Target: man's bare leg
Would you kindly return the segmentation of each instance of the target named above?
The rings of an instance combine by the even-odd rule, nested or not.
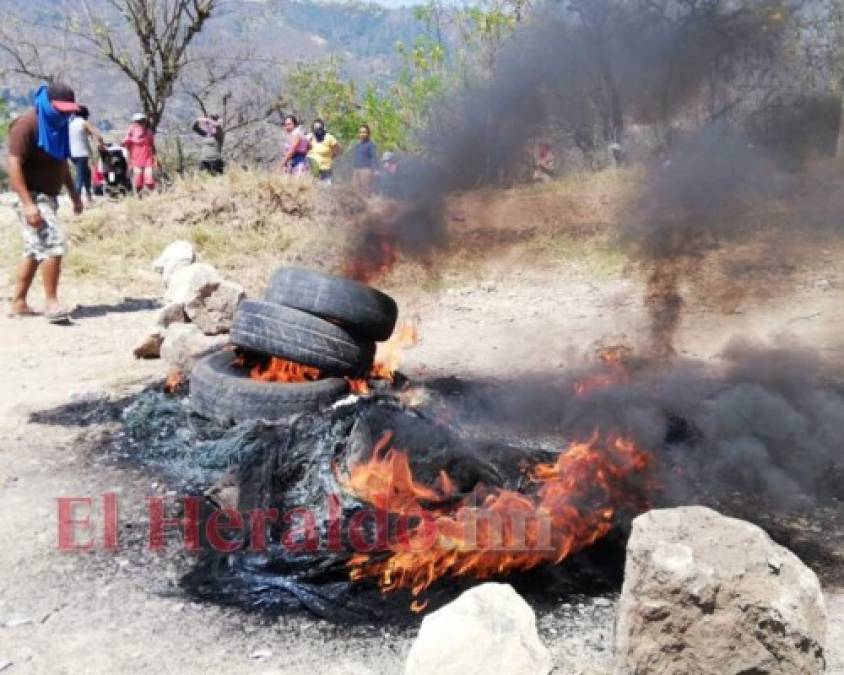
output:
[[[24,256],[20,261],[17,267],[15,287],[10,309],[11,313],[24,315],[35,313],[27,302],[27,296],[37,270],[39,265],[38,261],[34,257],[28,256]]]
[[[46,309],[47,313],[52,313],[61,310],[58,299],[57,293],[61,269],[62,257],[49,257],[44,260],[41,273],[46,300]]]

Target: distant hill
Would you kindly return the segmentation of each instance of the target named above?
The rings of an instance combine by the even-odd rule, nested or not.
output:
[[[357,80],[369,80],[376,74],[379,80],[388,79],[397,64],[395,47],[398,41],[411,42],[422,31],[410,8],[391,9],[371,2],[325,2],[314,0],[241,0],[224,4],[197,39],[197,44],[239,52],[246,48],[260,56],[294,63],[298,61],[323,59],[335,55],[343,59],[348,73]],[[99,112],[98,119],[111,118],[119,128],[123,125],[121,118],[131,113],[137,104],[127,105],[127,100],[134,101],[136,97],[132,86],[114,70],[89,63],[77,56],[67,56],[63,65],[64,77],[75,87],[80,98],[94,103]],[[67,18],[63,10],[67,5],[64,0],[26,0],[26,15],[28,19],[58,26],[66,23]],[[13,81],[0,84],[9,89],[4,96],[8,101],[27,94],[32,82]],[[0,17],[7,11],[21,13],[20,0],[0,0]]]
[[[327,46],[335,46],[357,57],[378,57],[391,58],[395,53],[395,46],[398,41],[410,43],[421,33],[421,27],[414,18],[411,8],[389,9],[373,3],[353,2],[344,3],[332,2],[316,2],[312,0],[301,0],[292,2],[278,2],[286,23],[296,29],[318,35],[326,40]]]

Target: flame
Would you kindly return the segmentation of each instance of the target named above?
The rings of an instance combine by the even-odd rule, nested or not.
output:
[[[401,325],[386,342],[379,344],[374,364],[370,374],[372,378],[393,381],[396,371],[402,360],[404,351],[417,345],[421,339],[417,324],[413,322],[408,322]]]
[[[571,443],[554,463],[536,465],[530,473],[531,485],[524,493],[479,484],[455,505],[456,485],[443,471],[433,487],[415,481],[406,452],[390,447],[391,435],[386,433],[375,446],[369,460],[353,465],[342,483],[345,489],[362,501],[388,513],[393,520],[404,518],[407,527],[404,536],[388,543],[389,555],[355,554],[349,561],[351,579],[375,578],[383,592],[410,587],[414,599],[443,575],[484,578],[532,568],[544,562],[556,563],[598,541],[612,529],[616,513],[622,509],[645,511],[649,505],[637,483],[647,482],[652,456],[632,441],[612,432],[606,436],[595,430],[589,438]],[[414,612],[425,607],[416,602]]]
[[[347,262],[342,270],[343,276],[367,284],[387,274],[393,267],[399,259],[397,246],[393,237],[385,233],[375,232],[368,232],[359,243],[352,259]]]
[[[180,392],[186,383],[186,376],[182,371],[174,370],[167,375],[164,386],[164,391],[169,394],[176,394]]]
[[[615,346],[602,349],[598,352],[598,358],[605,368],[605,372],[589,376],[577,381],[572,388],[576,396],[583,396],[597,390],[628,383],[631,379],[627,366],[627,361],[632,352],[631,348],[624,346]]]
[[[253,379],[268,382],[291,383],[300,383],[317,380],[321,375],[319,369],[303,365],[277,357],[271,357],[266,365],[258,364],[251,368],[249,376]]]
[[[414,322],[406,322],[396,329],[388,341],[378,344],[375,360],[367,379],[352,379],[348,379],[352,392],[361,395],[369,394],[371,389],[368,383],[368,379],[378,379],[393,382],[397,370],[402,360],[403,354],[406,349],[411,348],[419,343],[421,339],[418,325]]]

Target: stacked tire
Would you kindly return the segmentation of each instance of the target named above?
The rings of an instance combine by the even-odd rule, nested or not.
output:
[[[191,376],[191,405],[194,411],[204,416],[226,422],[254,419],[277,421],[296,413],[319,411],[348,392],[347,377],[364,377],[372,366],[377,342],[388,339],[394,330],[398,312],[396,303],[390,296],[361,283],[304,269],[279,268],[272,276],[262,300],[245,300],[238,305],[230,335],[232,343],[241,350],[269,357],[273,356],[320,370],[321,378],[312,382],[282,383],[253,380],[234,352],[226,351],[213,354],[198,363]]]

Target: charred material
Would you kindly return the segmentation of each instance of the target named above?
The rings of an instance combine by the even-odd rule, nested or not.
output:
[[[235,551],[221,552],[209,546],[196,568],[183,578],[183,587],[202,598],[264,610],[305,609],[323,617],[342,621],[371,620],[380,612],[401,606],[401,613],[407,613],[407,597],[400,593],[394,603],[382,603],[373,584],[351,584],[348,563],[362,545],[375,552],[380,546],[388,554],[377,525],[378,511],[349,493],[341,478],[352,465],[369,457],[376,442],[390,432],[393,446],[407,449],[413,475],[422,483],[433,484],[444,470],[454,482],[456,502],[479,484],[513,490],[525,490],[529,479],[523,467],[553,460],[554,454],[544,450],[517,448],[498,443],[465,440],[418,412],[403,407],[391,396],[374,396],[321,415],[303,415],[286,425],[256,425],[251,435],[253,446],[238,472],[238,513],[281,514],[277,519],[266,519],[259,531],[245,526],[231,542]]]

